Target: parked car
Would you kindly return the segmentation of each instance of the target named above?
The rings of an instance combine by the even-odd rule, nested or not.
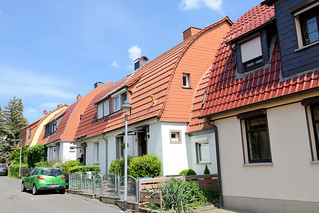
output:
[[[7,176],[8,174],[8,169],[6,165],[2,164],[0,164],[0,175],[3,175]]]
[[[52,191],[56,191],[64,195],[66,187],[66,183],[65,176],[63,175],[61,170],[57,168],[47,167],[43,167],[45,168],[35,168],[28,174],[23,179],[21,185],[21,191],[32,190],[32,194],[35,195],[39,193],[39,191],[46,191],[44,190]]]

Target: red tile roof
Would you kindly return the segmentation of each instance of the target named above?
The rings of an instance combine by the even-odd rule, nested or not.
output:
[[[93,136],[119,128],[124,127],[124,115],[126,114],[121,111],[114,113],[104,119],[96,120],[95,118],[97,110],[94,106],[93,103],[110,94],[116,90],[126,85],[134,93],[128,98],[132,106],[131,114],[129,118],[129,124],[156,117],[161,121],[182,122],[188,123],[194,90],[201,77],[210,66],[219,44],[224,35],[229,29],[232,22],[227,17],[205,28],[195,35],[191,36],[179,44],[135,71],[128,77],[122,79],[103,91],[94,99],[85,112],[75,138],[82,137],[87,138]],[[191,73],[191,84],[193,88],[187,89],[182,88],[182,73]],[[150,95],[153,95],[156,100],[154,107]]]
[[[226,44],[230,39],[236,37],[232,34],[238,34],[237,32],[241,29],[252,28],[249,26],[260,27],[256,24],[256,20],[263,20],[261,21],[257,21],[260,25],[271,18],[274,13],[273,7],[259,5],[254,8],[242,16],[232,27],[222,42],[217,53],[211,70],[205,103],[201,112],[200,116],[212,115],[240,107],[257,103],[283,96],[314,88],[319,86],[319,71],[314,72],[289,79],[284,80],[280,80],[280,69],[281,63],[278,40],[276,41],[270,62],[269,68],[254,72],[241,78],[235,78],[236,70],[235,59],[235,55]],[[242,26],[240,25],[248,25],[248,27]]]

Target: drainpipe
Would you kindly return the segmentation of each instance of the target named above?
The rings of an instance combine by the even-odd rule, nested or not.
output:
[[[106,175],[108,172],[108,140],[104,138],[105,134],[106,133],[102,133],[102,138],[106,143]]]
[[[224,207],[223,197],[222,188],[221,170],[220,159],[219,141],[218,138],[218,130],[217,126],[213,123],[212,124],[208,116],[206,116],[205,119],[208,124],[214,129],[215,135],[216,150],[217,166],[218,173],[217,174],[217,181],[219,192],[220,203],[220,207]]]

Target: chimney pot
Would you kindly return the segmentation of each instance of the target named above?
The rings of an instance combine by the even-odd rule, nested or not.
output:
[[[79,93],[76,98],[76,100],[80,100],[82,97]]]
[[[190,37],[197,34],[197,33],[201,31],[201,29],[199,28],[191,27],[189,28],[183,32],[183,40],[185,40]]]
[[[94,85],[94,89],[95,89],[100,86],[104,84],[103,82],[99,81],[100,82],[96,82]]]

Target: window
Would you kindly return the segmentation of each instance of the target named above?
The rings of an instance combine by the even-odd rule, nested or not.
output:
[[[198,143],[200,142],[195,143],[196,153],[196,157],[197,163],[210,163],[210,150],[208,141],[204,141],[206,142],[202,142]]]
[[[183,80],[182,78],[183,82],[183,88],[190,88],[190,74],[183,74],[183,78],[182,76]]]
[[[94,152],[94,163],[99,162],[99,143],[94,143],[94,148],[93,146]]]
[[[173,130],[174,131],[170,131],[170,143],[173,144],[180,144],[182,143],[181,138],[181,131],[177,131]]]
[[[314,148],[316,152],[316,160],[318,160],[319,158],[319,104],[311,106],[312,123],[313,123],[314,136],[315,140],[314,139],[315,145],[315,147]]]
[[[116,137],[116,159],[119,159],[124,156],[124,147],[125,149],[124,145],[125,147],[124,143],[123,136],[119,137]]]
[[[128,99],[127,92],[125,92],[113,98],[114,104],[114,111],[116,111],[120,110],[123,103],[125,101]]]
[[[258,67],[258,66],[263,65],[264,60],[263,59],[262,48],[261,37],[259,36],[253,38],[248,40],[249,41],[244,40],[244,41],[240,43],[241,57],[243,68],[243,70],[247,70]]]
[[[29,130],[29,135],[28,139],[30,139],[32,135],[32,129]]]
[[[104,104],[104,113],[103,114],[104,116],[109,115],[110,111],[109,106],[109,101],[106,101]]]
[[[98,107],[98,119],[102,118],[103,116],[103,104],[99,104]]]
[[[319,2],[315,2],[315,3],[303,7],[297,11],[294,10],[296,32],[297,34],[297,39],[299,48],[313,44],[319,42]]]
[[[47,137],[51,135],[55,134],[55,133],[57,130],[57,128],[62,118],[63,117],[59,117],[58,119],[52,121],[45,126],[45,132],[44,137]]]
[[[243,140],[244,158],[244,163],[256,163],[271,162],[271,152],[269,139],[268,126],[266,111],[265,109],[244,113],[238,115],[237,118],[241,120],[242,136]]]

